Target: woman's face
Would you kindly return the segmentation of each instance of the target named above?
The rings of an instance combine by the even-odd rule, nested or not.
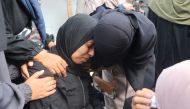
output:
[[[71,57],[72,61],[76,64],[81,64],[87,62],[90,58],[94,56],[94,41],[92,40],[90,40],[88,41],[79,48],[73,53]]]

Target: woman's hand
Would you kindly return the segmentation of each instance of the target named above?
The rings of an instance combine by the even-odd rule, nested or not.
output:
[[[151,107],[149,106],[151,102],[151,98],[153,97],[155,93],[151,90],[149,89],[143,88],[142,90],[138,90],[132,100],[132,109],[151,109]]]
[[[31,100],[35,100],[43,98],[51,95],[56,92],[55,87],[56,89],[56,82],[53,77],[48,77],[40,78],[40,76],[42,76],[44,72],[43,70],[38,72],[37,72],[32,75],[32,76],[27,79],[25,83],[29,85],[32,91],[32,93]]]

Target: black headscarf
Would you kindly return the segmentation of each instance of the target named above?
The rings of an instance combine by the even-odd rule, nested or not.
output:
[[[104,66],[108,66],[120,61],[121,57],[126,53],[131,44],[134,34],[134,29],[130,22],[129,18],[122,14],[123,13],[114,12],[112,13],[110,13],[103,16],[99,21],[93,32],[93,34],[95,42],[95,60],[94,64],[100,64]]]
[[[118,10],[114,10],[104,13],[99,19],[99,21],[93,32],[93,34],[95,42],[95,55],[92,62],[92,66],[96,68],[102,66],[107,67],[115,64],[119,64],[123,66],[128,80],[134,89],[136,90],[140,89],[144,87],[151,88],[154,86],[154,73],[155,75],[154,68],[155,63],[154,56],[154,47],[156,39],[156,31],[154,26],[150,20],[145,16],[141,14],[133,13],[126,13],[118,12]]]
[[[91,39],[92,39],[91,32],[95,26],[96,26],[97,22],[95,19],[88,15],[82,14],[78,14],[68,19],[65,23],[65,24],[61,26],[58,32],[57,37],[56,45],[56,49],[59,55],[65,59],[68,64],[69,67],[76,67],[76,66],[71,59],[71,55],[79,48],[85,43]]]

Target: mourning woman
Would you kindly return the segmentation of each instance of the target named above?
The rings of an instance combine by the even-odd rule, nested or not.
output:
[[[53,76],[56,78],[57,84],[56,93],[53,95],[43,99],[35,101],[29,103],[26,108],[33,109],[84,109],[82,108],[89,109],[93,109],[89,102],[89,92],[88,90],[90,86],[91,79],[89,74],[84,68],[83,70],[82,64],[87,62],[94,54],[94,50],[93,48],[94,42],[92,39],[91,32],[96,25],[97,24],[96,20],[91,17],[87,15],[82,14],[78,14],[68,19],[65,24],[61,26],[58,32],[57,37],[57,45],[52,48],[51,48],[50,52],[58,55],[65,59],[68,64],[67,75],[67,77],[58,77],[54,75],[49,71],[41,64],[37,62],[35,62],[33,67],[30,69],[30,73],[31,72],[41,69],[45,69],[45,75],[43,76]]]

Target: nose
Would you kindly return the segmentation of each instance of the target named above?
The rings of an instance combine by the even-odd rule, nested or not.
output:
[[[94,48],[93,48],[91,49],[90,49],[88,53],[90,57],[93,57],[94,55]]]

